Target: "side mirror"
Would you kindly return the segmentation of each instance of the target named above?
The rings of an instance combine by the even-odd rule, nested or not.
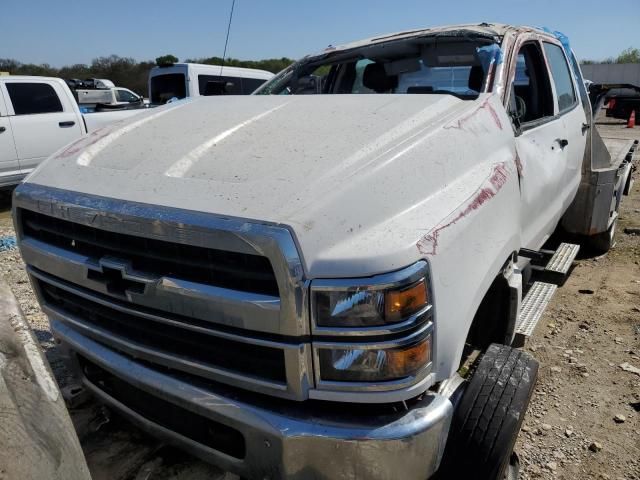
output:
[[[518,120],[519,121],[526,116],[526,105],[525,101],[521,97],[515,96],[516,109],[514,113],[514,115]]]
[[[518,135],[521,130],[522,119],[526,116],[527,112],[525,100],[515,94],[515,90],[512,88],[509,103],[508,113],[512,120],[513,125]]]

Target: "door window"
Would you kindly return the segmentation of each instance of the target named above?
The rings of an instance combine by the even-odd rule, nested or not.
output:
[[[58,96],[51,85],[43,83],[29,83],[7,82],[6,87],[8,91],[10,99],[14,109],[15,115],[22,115],[48,113],[62,112],[63,108]]]
[[[242,84],[244,80],[240,77],[234,77],[214,75],[204,75],[200,74],[198,78],[200,95],[204,96],[225,95],[238,95],[243,93]]]
[[[545,42],[543,45],[551,71],[555,86],[557,98],[558,112],[562,112],[574,106],[577,100],[568,64],[562,48],[557,45]]]
[[[548,117],[554,117],[554,101],[548,72],[539,45],[533,42],[522,45],[518,54],[515,76],[512,82],[509,109],[511,116],[521,124],[541,121]]]
[[[450,93],[464,95],[473,95],[477,96],[481,91],[484,77],[484,73],[481,65],[475,65],[436,67],[430,67],[426,65],[423,59],[419,59],[420,70],[399,75],[399,83],[396,93],[421,93],[425,92],[434,93]]]
[[[186,88],[185,75],[181,73],[171,73],[167,74],[157,75],[151,78],[151,84],[150,88],[151,102],[155,104],[164,104],[173,98],[182,99],[186,97]]]
[[[135,102],[139,100],[139,98],[132,93],[126,90],[122,89],[118,89],[116,90],[117,96],[117,100],[121,102]]]
[[[265,79],[243,78],[242,83],[243,94],[250,94],[267,81]]]

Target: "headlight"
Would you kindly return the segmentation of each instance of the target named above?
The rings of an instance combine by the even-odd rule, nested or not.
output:
[[[316,385],[318,390],[341,392],[389,392],[398,391],[398,398],[402,398],[402,390],[426,380],[431,371],[434,328],[432,300],[430,296],[428,264],[424,261],[419,262],[398,271],[366,278],[313,280],[311,284],[312,327]],[[318,398],[332,398],[319,394]]]
[[[375,287],[365,287],[344,291],[320,291],[316,292],[315,302],[316,308],[315,316],[317,325],[323,327],[371,327],[400,322],[427,306],[429,302],[425,279],[423,278],[408,287],[391,289],[375,289]]]
[[[415,344],[405,347],[382,349],[378,348],[368,349],[358,348],[336,349],[319,349],[318,354],[321,380],[326,381],[351,382],[378,382],[395,380],[413,376],[431,361],[431,334],[429,336]]]

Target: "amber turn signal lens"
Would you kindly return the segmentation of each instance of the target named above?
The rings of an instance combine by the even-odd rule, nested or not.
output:
[[[428,304],[428,295],[425,282],[420,281],[411,287],[400,290],[387,291],[385,301],[385,320],[388,322],[395,322],[403,320],[408,316],[416,312]]]
[[[380,382],[397,380],[414,375],[431,362],[432,338],[430,335],[418,343],[405,347],[373,349],[361,349],[357,347],[342,349],[321,348],[318,353],[320,368],[321,379],[327,381],[350,382]]]
[[[388,370],[392,376],[401,377],[415,372],[431,361],[431,343],[429,338],[429,341],[424,341],[409,348],[393,350],[388,351],[388,361],[389,365]]]

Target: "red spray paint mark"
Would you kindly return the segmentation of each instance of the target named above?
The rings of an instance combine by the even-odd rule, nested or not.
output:
[[[108,129],[107,131],[100,129],[93,132],[86,137],[82,137],[71,144],[64,150],[57,155],[56,155],[55,159],[66,158],[72,156],[78,153],[84,149],[96,143],[110,133]]]
[[[492,185],[496,190],[495,193],[499,191],[506,182],[510,173],[506,166],[506,162],[502,162],[502,163],[494,165],[493,172],[489,180]]]
[[[503,127],[499,117],[497,113],[493,107],[489,102],[490,99],[487,99],[480,108],[487,108],[491,115],[497,127],[502,131]]]
[[[486,109],[489,113],[493,121],[497,127],[501,130],[503,129],[499,116],[496,111],[490,103],[490,98],[487,98],[484,102],[471,113],[470,114],[455,121],[456,123],[448,125],[443,128],[448,129],[463,129],[464,124],[472,118],[481,110]]]
[[[82,148],[77,145],[81,145],[86,139],[84,137],[77,140],[72,143],[64,150],[58,154],[55,158],[64,158],[68,157],[72,155],[81,149]]]
[[[443,230],[456,223],[473,211],[477,210],[485,203],[494,197],[506,183],[510,172],[505,162],[494,165],[491,175],[484,181],[482,186],[475,191],[470,200],[461,210],[454,212],[450,215],[451,220],[444,224],[437,226],[422,237],[417,243],[418,250],[421,254],[428,255],[435,255],[437,250],[439,234]]]

